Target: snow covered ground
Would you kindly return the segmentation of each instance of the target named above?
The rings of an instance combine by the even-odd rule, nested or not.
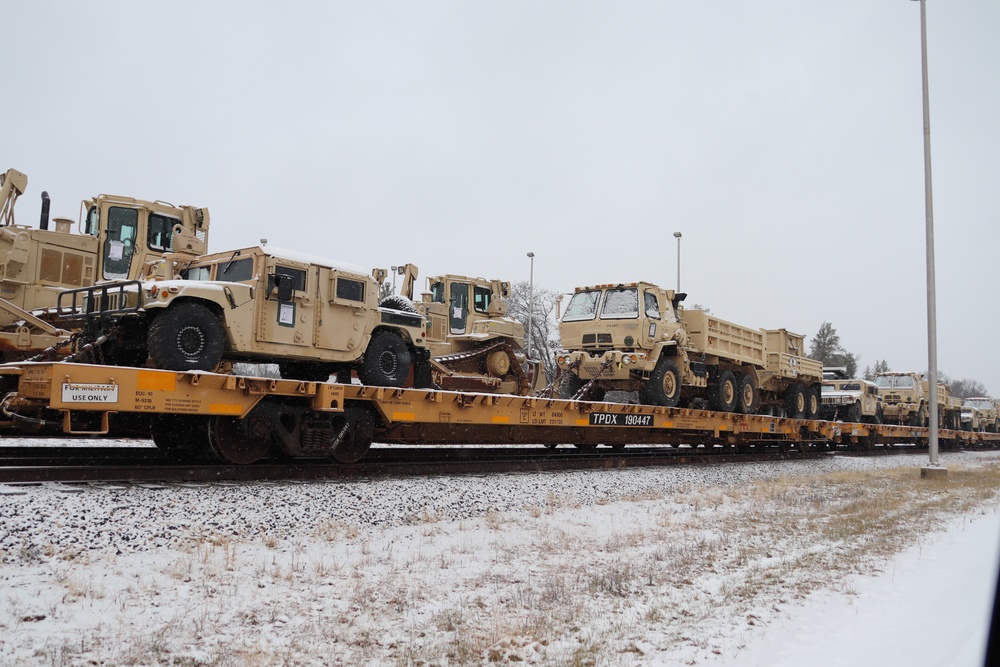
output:
[[[634,470],[377,480],[344,483],[51,485],[0,488],[0,664],[33,665],[382,665],[532,664],[545,665],[980,665],[1000,546],[999,453],[948,453],[949,482],[935,487],[917,479],[924,455]]]

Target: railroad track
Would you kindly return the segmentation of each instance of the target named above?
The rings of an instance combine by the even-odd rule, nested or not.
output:
[[[190,482],[350,479],[380,477],[429,476],[439,474],[475,474],[648,467],[690,464],[707,464],[815,458],[831,455],[829,451],[771,447],[740,451],[719,447],[637,447],[618,450],[604,447],[591,449],[530,447],[375,448],[362,462],[354,464],[333,463],[328,460],[263,461],[255,464],[239,466],[205,463],[176,464],[153,447],[6,447],[0,448],[0,484],[29,484],[45,482]]]

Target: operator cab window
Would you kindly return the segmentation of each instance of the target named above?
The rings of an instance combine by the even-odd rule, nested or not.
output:
[[[116,207],[109,207],[107,234],[103,250],[103,268],[102,275],[105,280],[123,279],[128,277],[135,246],[138,224],[138,211],[130,208]]]
[[[432,284],[430,288],[431,294],[431,301],[435,303],[445,303],[445,284],[441,280]]]
[[[156,213],[151,213],[149,217],[148,228],[148,235],[147,244],[149,249],[164,252],[172,250],[172,241],[173,227],[181,222],[178,219],[169,217]]]
[[[474,307],[477,312],[483,313],[487,313],[490,301],[491,292],[489,288],[478,286],[474,286]]]

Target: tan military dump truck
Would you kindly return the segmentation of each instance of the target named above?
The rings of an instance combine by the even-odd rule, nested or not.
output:
[[[922,374],[910,372],[896,372],[888,371],[877,375],[875,381],[885,401],[884,418],[885,423],[925,427],[929,425],[931,392],[928,381]],[[939,428],[956,429],[961,428],[961,400],[951,396],[950,384],[938,383],[936,395]]]
[[[560,335],[565,352],[557,355],[557,363],[565,378],[560,390],[563,397],[602,400],[607,390],[639,392],[640,400],[647,404],[668,406],[705,404],[709,409],[752,414],[762,411],[802,418],[814,418],[818,413],[822,366],[801,356],[803,337],[781,330],[754,329],[722,320],[702,310],[684,310],[680,305],[686,296],[646,282],[624,284],[607,284],[576,288],[560,320]]]
[[[427,319],[426,347],[431,353],[430,366],[433,382],[442,389],[526,395],[545,386],[544,376],[537,363],[529,361],[524,354],[524,325],[509,316],[506,301],[510,294],[510,282],[450,274],[426,278],[427,290],[421,293],[420,301],[414,301],[414,287],[419,271],[414,264],[394,268],[404,278],[399,295],[392,294],[382,301],[383,306],[421,314]]]
[[[56,306],[58,295],[63,290],[93,285],[100,281],[141,278],[164,270],[163,257],[192,257],[205,253],[208,241],[209,215],[206,209],[103,194],[81,203],[80,219],[54,218],[54,229],[50,229],[48,195],[43,193],[39,228],[15,224],[14,205],[27,186],[27,176],[12,169],[0,175],[0,361],[22,359],[66,340],[70,332],[48,311]]]
[[[997,432],[1000,425],[1000,414],[996,401],[988,397],[970,397],[965,400],[962,407],[960,420],[962,429],[970,431]]]
[[[133,335],[117,338],[118,356],[145,360],[147,353],[153,367],[176,370],[225,370],[223,362],[277,363],[282,377],[311,381],[327,381],[332,373],[348,378],[353,370],[364,384],[402,387],[416,365],[427,363],[425,323],[422,315],[378,306],[378,281],[361,268],[297,252],[257,246],[202,256],[180,271],[180,279],[123,282],[64,293],[59,305],[69,310],[85,305],[89,319],[133,328]]]

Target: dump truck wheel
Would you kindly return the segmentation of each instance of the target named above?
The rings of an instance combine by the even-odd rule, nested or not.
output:
[[[818,391],[815,387],[807,387],[804,389],[805,409],[805,419],[814,420],[818,418],[820,406],[820,399]]]
[[[402,387],[409,373],[411,362],[410,352],[403,340],[393,333],[383,331],[375,334],[370,341],[363,360],[362,365],[358,372],[359,378],[363,384],[375,386]]]
[[[728,369],[720,372],[710,389],[709,402],[710,409],[725,412],[733,412],[736,406],[738,393],[736,379],[734,373]]]
[[[857,403],[850,405],[847,411],[846,420],[851,423],[860,423],[862,415],[861,412],[861,406]]]
[[[404,296],[395,294],[386,297],[379,304],[380,307],[412,313],[416,313],[417,310],[412,301]]]
[[[181,302],[167,308],[157,315],[150,326],[147,339],[149,352],[154,364],[158,368],[170,370],[198,370],[213,371],[221,360],[225,347],[225,333],[218,317],[205,306],[191,302]]]
[[[760,407],[760,394],[755,380],[753,376],[749,374],[740,374],[737,380],[738,384],[738,400],[736,408],[738,412],[745,414],[756,414]]]
[[[674,360],[665,356],[660,359],[643,389],[642,396],[643,402],[650,405],[657,405],[667,407],[676,407],[680,401],[681,385],[677,364]]]
[[[309,362],[282,362],[278,364],[279,372],[282,378],[289,379],[301,380],[309,382],[326,382],[333,372],[333,368],[328,364]]]
[[[804,388],[802,384],[798,383],[794,383],[788,387],[785,393],[785,405],[787,414],[789,418],[800,419],[804,418],[806,409],[806,401]]]

